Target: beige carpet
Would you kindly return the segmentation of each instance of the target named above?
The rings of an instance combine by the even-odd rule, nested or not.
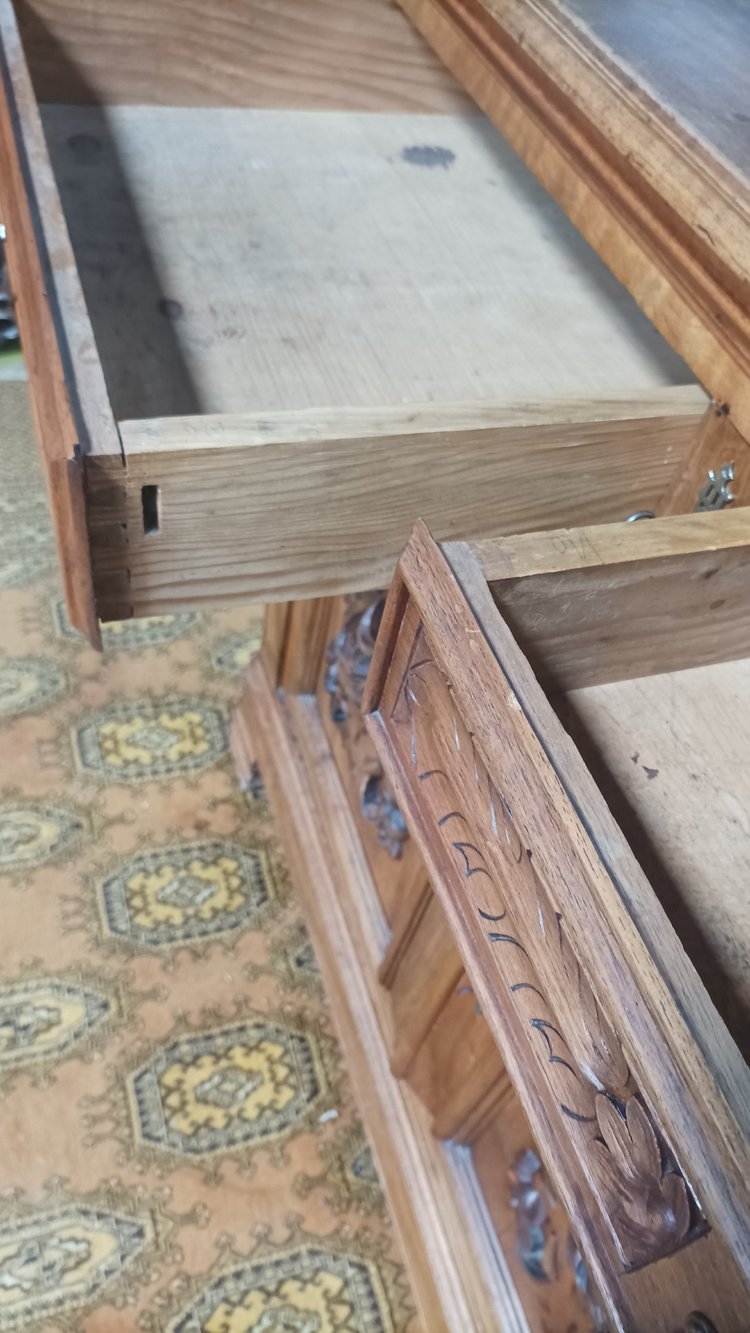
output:
[[[226,712],[260,632],[259,610],[174,615],[107,628],[100,657],[68,625],[28,415],[25,384],[0,384],[0,1204],[0,1333],[124,1333],[137,1329],[157,1333],[404,1333],[416,1329],[410,1297],[373,1163],[359,1122],[310,945],[278,854],[267,805],[239,794],[227,750]]]

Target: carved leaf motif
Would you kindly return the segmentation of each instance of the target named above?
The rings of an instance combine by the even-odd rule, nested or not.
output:
[[[510,804],[493,783],[471,733],[455,705],[451,687],[432,656],[426,637],[420,626],[391,721],[408,729],[408,755],[419,782],[425,784],[438,827],[458,862],[467,898],[474,906],[497,957],[499,973],[514,999],[519,1020],[532,1030],[550,1088],[554,1091],[570,1138],[626,1268],[638,1267],[672,1253],[706,1226],[679,1170],[663,1165],[660,1140],[641,1101],[616,1029],[604,1012],[578,960],[561,915],[536,870],[533,853],[519,833]],[[543,974],[554,978],[555,994],[551,1000],[532,959],[540,954],[532,939],[540,934],[552,964]]]
[[[609,1187],[608,1192],[618,1210],[619,1223],[616,1234],[624,1261],[632,1268],[649,1261],[655,1248],[686,1238],[691,1224],[690,1204],[684,1179],[673,1171],[664,1171],[658,1141],[646,1112],[636,1097],[631,1097],[621,1114],[607,1097],[599,1095],[596,1100],[597,1120],[603,1142],[595,1141],[592,1147],[602,1179]]]
[[[540,932],[551,950],[555,950],[559,971],[566,984],[566,999],[575,1003],[578,1010],[578,1019],[575,1031],[570,1038],[582,1074],[599,1091],[607,1091],[623,1100],[632,1090],[632,1080],[619,1037],[599,1005],[592,989],[583,973],[562,922],[560,914],[554,911],[549,898],[532,866]]]

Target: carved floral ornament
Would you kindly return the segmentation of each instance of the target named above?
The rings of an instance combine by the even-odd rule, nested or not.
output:
[[[361,715],[361,703],[384,604],[384,596],[380,593],[366,597],[354,596],[347,598],[345,618],[341,631],[327,649],[328,667],[325,678],[325,689],[331,697],[331,718],[342,729],[351,757],[357,750],[357,764],[361,771],[360,808],[363,817],[376,826],[379,843],[392,859],[401,859],[403,847],[409,836],[406,824],[366,733]]]
[[[507,797],[497,789],[455,704],[450,686],[432,656],[424,631],[420,627],[391,718],[404,737],[403,748],[420,784],[423,804],[432,812],[445,847],[457,865],[468,900],[491,947],[498,974],[512,1001],[512,1012],[526,1034],[535,1061],[530,1073],[546,1100],[552,1095],[573,1153],[600,1208],[625,1271],[632,1271],[674,1253],[708,1229],[700,1208],[632,1074],[619,1037],[580,966],[566,930],[563,914],[557,911],[535,867],[533,851],[521,836]],[[533,960],[534,952],[548,979],[547,986]]]
[[[566,1227],[560,1234],[553,1215],[558,1207],[545,1171],[534,1149],[528,1146],[515,1156],[510,1174],[511,1204],[516,1218],[516,1246],[519,1257],[527,1273],[538,1283],[554,1284],[560,1281],[566,1268],[571,1271],[580,1297],[589,1314],[591,1333],[609,1333],[610,1325],[591,1282],[586,1265],[571,1233]]]
[[[341,725],[351,720],[360,731],[365,730],[360,718],[361,701],[384,605],[384,596],[380,593],[365,598],[352,596],[346,599],[346,610],[342,629],[326,650],[328,668],[325,679],[325,689],[331,697],[331,715],[334,722]]]

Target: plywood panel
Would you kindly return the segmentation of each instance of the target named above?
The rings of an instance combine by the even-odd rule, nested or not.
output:
[[[239,412],[557,397],[641,393],[692,377],[496,132],[481,118],[124,107],[110,109],[56,107],[45,112],[45,129],[117,419]]]
[[[606,791],[611,800],[623,797],[635,817],[632,834],[636,853],[656,862],[651,879],[707,988],[747,1058],[750,1054],[750,905],[747,889],[750,866],[750,727],[747,704],[750,693],[750,663],[749,659],[581,689],[570,695],[572,714],[582,723],[607,772],[616,780],[618,796]]]

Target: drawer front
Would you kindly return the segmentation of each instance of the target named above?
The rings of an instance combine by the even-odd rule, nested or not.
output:
[[[623,1327],[675,1332],[700,1313],[709,1328],[741,1330],[746,1322],[748,1291],[741,1273],[748,1214],[746,1190],[733,1171],[744,1149],[737,1128],[724,1140],[712,1132],[721,1094],[702,1099],[702,1053],[690,1039],[623,902],[628,866],[620,859],[621,882],[615,885],[606,857],[587,829],[585,807],[560,776],[570,752],[555,755],[539,725],[533,678],[511,639],[511,656],[525,676],[521,693],[489,644],[490,615],[510,638],[491,602],[480,624],[443,556],[424,531],[417,531],[400,564],[384,616],[365,697],[368,725],[447,918],[466,969],[605,1303]]]
[[[0,221],[5,226],[7,267],[29,382],[34,419],[44,465],[68,609],[72,623],[95,643],[99,638],[86,523],[81,455],[98,447],[119,454],[119,444],[54,177],[11,0],[0,0]]]

